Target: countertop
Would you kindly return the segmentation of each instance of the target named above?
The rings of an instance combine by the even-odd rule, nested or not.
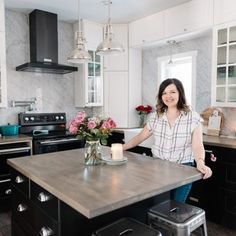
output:
[[[203,135],[203,141],[205,145],[210,145],[222,147],[232,148],[236,149],[236,137],[230,138],[231,137],[227,137],[215,136]]]
[[[203,143],[206,145],[210,145],[222,147],[232,148],[236,149],[236,136],[234,137],[221,136],[217,136],[203,135]],[[119,128],[121,129],[114,129],[114,132],[124,133],[125,135],[125,142],[129,141],[132,137],[136,135],[140,132],[142,128],[135,128],[125,129]],[[144,141],[140,146],[151,148],[153,141],[152,137],[150,137],[150,138]]]
[[[139,154],[124,151],[124,155],[128,158],[128,162],[119,166],[104,165],[94,166],[84,166],[84,149],[75,149],[67,151],[11,159],[8,159],[8,164],[54,195],[79,212],[88,218],[92,218],[125,206],[129,205],[170,190],[179,186],[201,179],[202,175],[195,168],[146,157]],[[109,155],[110,149],[106,147],[102,147],[102,151],[103,155]]]
[[[20,134],[19,135],[11,136],[1,136],[0,139],[0,145],[2,144],[13,143],[18,142],[31,141],[32,139],[32,137]]]

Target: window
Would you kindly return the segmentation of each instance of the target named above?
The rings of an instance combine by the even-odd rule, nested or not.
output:
[[[193,109],[195,109],[196,91],[196,61],[197,51],[192,51],[190,52],[172,55],[172,63],[168,63],[170,62],[170,57],[160,57],[157,59],[158,63],[158,85],[160,85],[162,81],[168,78],[176,78],[180,80],[183,84],[185,91],[187,102]]]

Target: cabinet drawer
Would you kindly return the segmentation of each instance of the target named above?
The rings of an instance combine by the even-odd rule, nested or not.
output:
[[[12,193],[11,188],[11,180],[9,175],[9,178],[6,178],[0,177],[0,198],[9,197],[10,197]]]
[[[40,208],[46,212],[52,217],[56,220],[58,220],[58,199],[53,195],[38,185],[32,181],[31,182],[30,184],[31,188],[31,198],[34,203]]]
[[[29,179],[19,172],[12,168],[11,170],[11,174],[12,184],[17,188],[27,195],[28,197],[29,193]]]
[[[17,188],[13,187],[13,206],[12,215],[13,219],[21,225],[23,231],[30,232],[30,231],[34,232],[34,235],[46,235],[46,231],[50,231],[52,233],[47,235],[57,236],[59,231],[59,224],[53,219],[49,216],[43,211],[20,191]]]

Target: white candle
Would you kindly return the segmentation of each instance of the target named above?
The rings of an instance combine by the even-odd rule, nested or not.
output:
[[[123,148],[122,144],[118,143],[115,143],[111,145],[111,151],[112,159],[115,160],[122,160],[123,158]]]

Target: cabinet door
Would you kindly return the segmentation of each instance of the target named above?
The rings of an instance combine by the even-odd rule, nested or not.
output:
[[[84,23],[83,27],[84,29],[84,35],[87,42],[86,44],[86,48],[90,50],[94,50],[95,51],[98,45],[102,42],[103,38],[103,26],[104,25],[93,22],[85,20]]]
[[[4,0],[0,0],[0,32],[3,31],[5,31],[5,17],[4,4]]]
[[[209,27],[211,27],[213,23],[213,0],[193,0],[184,4],[168,9],[164,12],[165,16],[164,20],[165,24],[164,28],[165,30],[165,37],[168,37],[177,35],[188,32],[191,32],[195,30],[200,30]]]
[[[214,24],[219,24],[224,23],[230,21],[236,20],[236,13],[235,15],[236,9],[236,1],[234,0],[214,0]]]
[[[0,31],[0,66],[0,107],[6,107],[7,105],[7,93],[6,80],[7,82],[6,73],[6,58],[5,41],[5,32],[1,31],[3,32]]]
[[[129,26],[129,46],[132,47],[139,46],[153,42],[158,40],[164,37],[164,14],[165,13],[161,12],[146,17],[130,23]]]
[[[212,66],[213,64],[212,79],[212,105],[218,106],[229,107],[236,107],[236,22],[228,24],[219,26],[214,28],[213,35],[213,61]]]
[[[113,55],[105,56],[104,59],[104,71],[127,71],[128,69],[128,26],[126,25],[113,25],[114,39],[123,45],[125,52],[117,55]]]
[[[127,127],[128,125],[128,72],[106,72],[104,73],[105,93],[105,113],[114,119],[118,127]]]
[[[96,55],[95,51],[91,50],[89,50],[92,59],[90,62],[80,65],[79,65],[77,74],[76,72],[75,75],[74,82],[75,106],[78,107],[87,107],[102,106],[103,104],[103,65],[102,58],[98,55]]]

